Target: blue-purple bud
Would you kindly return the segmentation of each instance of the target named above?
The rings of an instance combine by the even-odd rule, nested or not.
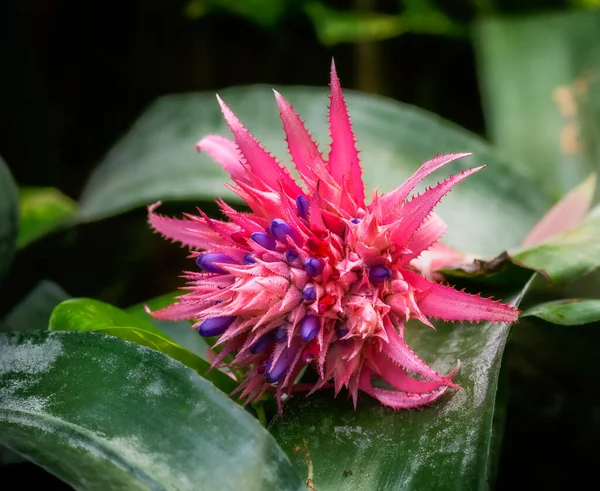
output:
[[[254,254],[250,253],[244,255],[243,260],[245,264],[252,264],[256,263],[256,262]]]
[[[340,340],[346,336],[348,335],[349,331],[344,325],[341,325],[336,328],[336,329],[338,337]],[[346,339],[341,342],[345,343],[349,341],[350,340]]]
[[[294,231],[290,225],[282,219],[276,218],[271,221],[269,229],[271,234],[279,241],[284,244],[286,244],[286,237],[289,236],[293,239],[294,237]]]
[[[315,338],[321,326],[321,323],[319,317],[309,314],[301,321],[300,326],[300,333],[303,340],[308,342]]]
[[[198,328],[198,332],[201,336],[206,337],[217,336],[223,334],[231,324],[235,321],[236,317],[234,316],[226,316],[222,317],[216,317],[207,319],[202,322]]]
[[[303,294],[303,299],[307,302],[313,302],[316,300],[317,294],[316,289],[315,289],[313,284],[311,283],[307,283],[304,288],[303,291],[302,296]]]
[[[293,359],[294,352],[289,348],[285,348],[275,364],[273,364],[273,359],[270,359],[266,366],[264,376],[265,380],[269,383],[274,383],[279,381],[287,371],[291,362]]]
[[[213,253],[208,253],[197,257],[196,262],[199,267],[204,270],[208,272],[222,274],[227,274],[227,271],[219,267],[214,263],[236,264],[236,261],[231,257],[225,254]]]
[[[310,207],[310,203],[308,199],[304,196],[301,195],[296,198],[296,204],[298,211],[299,214],[301,218],[307,219],[308,217]]]
[[[274,337],[276,342],[279,343],[286,341],[288,336],[288,332],[287,326],[283,325],[276,329],[274,333]]]
[[[375,266],[370,269],[368,274],[370,280],[373,284],[378,285],[382,284],[391,277],[392,273],[390,269],[384,266]]]
[[[251,345],[250,349],[250,353],[255,355],[260,353],[264,351],[271,345],[273,338],[273,332],[268,332],[257,340],[256,342]]]
[[[262,232],[256,232],[251,234],[251,239],[258,244],[264,248],[268,250],[276,250],[276,244],[273,238],[267,234]]]
[[[361,220],[358,218],[353,218],[350,220],[353,224],[357,224],[360,223]]]
[[[284,255],[286,261],[290,264],[294,262],[298,259],[299,255],[294,251],[290,250],[288,250]]]
[[[324,268],[324,264],[322,260],[313,257],[309,257],[304,263],[305,270],[307,274],[311,277],[315,277],[322,273]]]

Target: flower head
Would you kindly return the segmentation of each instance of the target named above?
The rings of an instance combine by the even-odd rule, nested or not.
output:
[[[226,357],[233,358],[230,365],[247,371],[239,389],[247,400],[257,400],[267,390],[276,390],[279,405],[282,394],[306,388],[306,384],[295,385],[299,372],[308,363],[317,370],[319,380],[308,388],[314,391],[333,382],[336,394],[346,386],[356,404],[359,389],[394,408],[413,408],[432,402],[451,386],[456,369],[445,375],[437,373],[417,356],[404,341],[405,322],[414,318],[431,327],[428,317],[467,321],[514,322],[518,313],[515,308],[431,281],[430,271],[419,258],[426,251],[443,251],[438,241],[446,226],[431,210],[456,183],[482,168],[475,168],[449,178],[409,200],[416,183],[445,164],[470,154],[440,155],[424,163],[404,184],[384,195],[373,194],[370,204],[365,204],[365,193],[355,140],[337,75],[332,65],[329,122],[332,143],[328,159],[322,155],[293,108],[279,93],[275,93],[290,154],[305,187],[300,187],[284,167],[265,151],[219,97],[218,99],[235,141],[216,135],[205,136],[196,147],[207,152],[230,174],[234,184],[228,186],[246,202],[252,213],[239,213],[221,200],[217,201],[228,221],[213,220],[202,213],[179,220],[154,214],[158,203],[149,207],[149,222],[155,230],[190,247],[200,270],[187,273],[189,293],[182,295],[174,305],[153,313],[158,319],[194,319],[200,336],[220,336],[217,343],[223,347],[213,364],[220,365]],[[374,388],[372,378],[384,379],[393,389]]]

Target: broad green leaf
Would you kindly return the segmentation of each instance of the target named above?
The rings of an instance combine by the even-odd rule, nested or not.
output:
[[[485,323],[478,325],[439,324],[436,332],[421,325],[407,325],[406,337],[409,344],[422,358],[437,370],[446,373],[461,359],[461,369],[455,380],[465,390],[449,392],[434,404],[418,411],[395,411],[360,393],[356,411],[343,392],[334,401],[332,391],[319,392],[305,399],[300,396],[285,408],[283,420],[275,420],[270,429],[301,475],[310,476],[310,466],[315,487],[318,491],[370,489],[419,490],[479,490],[488,488],[490,476],[494,466],[490,452],[494,422],[495,401],[503,351],[510,326]],[[517,305],[520,297],[511,302]]]
[[[600,216],[589,215],[579,226],[532,246],[526,247],[511,254],[513,261],[517,264],[540,272],[554,283],[561,283],[587,274],[600,267]]]
[[[17,187],[8,168],[0,157],[0,280],[6,273],[10,265],[15,249],[18,230],[18,218],[19,208]]]
[[[183,293],[179,291],[157,297],[142,303],[134,305],[125,309],[127,313],[140,317],[149,322],[166,334],[179,345],[207,360],[207,350],[209,347],[204,338],[198,335],[196,330],[191,328],[191,323],[188,321],[183,321],[173,322],[156,319],[150,315],[145,310],[146,306],[155,311],[172,304],[177,296]]]
[[[64,225],[74,216],[77,206],[75,202],[54,188],[35,188],[28,187],[19,189],[20,215],[17,246],[21,248],[36,240],[46,234]]]
[[[94,331],[110,335],[154,349],[163,353],[191,368],[204,378],[211,381],[218,387],[228,393],[234,390],[238,386],[232,379],[219,370],[210,370],[210,364],[202,358],[173,342],[169,337],[143,318],[128,313],[113,306],[97,300],[82,298],[65,301],[57,306],[51,316],[49,329],[56,331]]]
[[[551,323],[566,326],[582,325],[600,321],[600,300],[592,299],[565,299],[539,304],[524,311],[520,317],[534,316]]]
[[[0,330],[5,331],[11,331],[15,332],[20,331],[43,330],[48,329],[49,320],[53,310],[57,305],[69,298],[69,296],[60,286],[53,282],[46,280],[42,280],[14,307],[0,323]]]
[[[303,482],[294,472],[288,459],[265,429],[250,415],[196,373],[161,353],[111,336],[87,332],[45,332],[0,335],[0,350],[3,354],[0,371],[0,442],[27,457],[78,489],[103,491],[108,489],[141,490],[297,490],[303,489]]]
[[[490,261],[476,261],[467,265],[460,265],[453,269],[445,269],[441,271],[447,279],[473,281],[491,286],[513,286],[524,283],[527,269],[538,272],[554,284],[558,284],[578,278],[590,273],[600,267],[600,208],[595,208],[578,226],[536,244],[514,249],[495,258]]]
[[[451,164],[431,177],[426,184],[431,184],[451,173],[470,167],[486,164],[487,168],[463,182],[443,200],[437,210],[449,227],[444,239],[455,247],[490,257],[519,243],[526,233],[550,206],[551,202],[533,181],[526,178],[487,144],[475,135],[434,115],[389,99],[346,91],[348,105],[360,149],[366,184],[369,189],[379,187],[386,192],[400,185],[427,159],[444,152],[474,152],[474,156]],[[206,155],[197,153],[193,145],[204,135],[214,133],[229,135],[213,93],[164,96],[150,106],[129,132],[109,153],[93,174],[82,195],[79,220],[86,221],[102,218],[159,200],[206,200],[219,196],[234,200],[234,195],[223,187],[227,175]],[[269,151],[288,163],[286,144],[271,89],[262,85],[222,90],[221,96]],[[326,89],[302,87],[278,87],[279,91],[292,102],[323,149],[329,141],[326,119],[328,98]],[[515,193],[515,182],[520,188]]]
[[[526,164],[530,175],[556,200],[598,167],[600,152],[598,129],[600,120],[600,12],[572,12],[550,15],[539,15],[522,18],[488,18],[479,25],[476,40],[479,55],[481,82],[488,129],[495,144]]]

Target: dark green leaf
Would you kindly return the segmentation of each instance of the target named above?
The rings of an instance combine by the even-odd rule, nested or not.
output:
[[[69,298],[69,296],[59,285],[47,280],[43,280],[34,287],[8,314],[3,320],[1,324],[1,330],[6,331],[20,331],[43,330],[47,329],[52,311],[60,303]]]
[[[190,0],[185,8],[185,12],[188,17],[192,19],[200,18],[213,11],[224,11],[244,18],[264,28],[273,28],[277,26],[286,9],[287,4],[285,0],[245,0],[241,2],[237,0]]]
[[[19,192],[20,210],[19,233],[17,244],[19,248],[23,247],[44,235],[64,225],[68,220],[74,216],[77,206],[75,202],[54,188],[21,188]]]
[[[44,467],[78,489],[103,491],[109,489],[138,490],[298,490],[303,488],[302,481],[294,472],[287,458],[266,430],[251,416],[213,386],[189,369],[156,351],[109,336],[87,332],[46,332],[0,335],[0,350],[3,354],[0,370],[0,441]]]
[[[104,333],[154,349],[163,353],[191,368],[204,378],[211,381],[219,388],[228,393],[235,389],[237,385],[232,379],[219,370],[209,371],[210,365],[207,361],[173,342],[168,336],[144,319],[97,300],[82,298],[68,300],[60,304],[53,312],[50,321],[50,329],[57,331],[94,331]]]
[[[433,405],[418,411],[394,411],[365,396],[360,395],[357,409],[341,394],[334,402],[330,391],[318,393],[304,400],[300,399],[287,407],[283,419],[275,421],[271,429],[274,436],[291,458],[299,473],[309,476],[307,461],[311,463],[315,487],[318,491],[367,489],[438,490],[479,490],[488,487],[489,473],[494,467],[490,459],[497,385],[503,351],[509,330],[508,326],[485,323],[478,325],[437,325],[437,332],[420,325],[408,325],[406,336],[411,347],[437,370],[446,373],[460,358],[462,366],[456,380],[465,390],[448,393]]]
[[[537,305],[528,309],[521,314],[522,317],[533,316],[538,317],[550,323],[567,326],[580,325],[600,321],[600,300],[590,299],[565,299],[545,303]]]
[[[8,168],[0,157],[0,279],[5,275],[8,270],[15,250],[18,231],[19,208],[17,187]]]
[[[600,12],[573,12],[506,19],[487,19],[480,24],[476,38],[479,54],[481,81],[486,111],[487,124],[494,142],[515,157],[517,162],[526,163],[528,172],[556,200],[597,168],[600,155],[600,142],[598,135],[600,116]]]
[[[401,184],[426,159],[443,152],[475,152],[473,157],[448,165],[446,170],[436,173],[426,184],[432,184],[448,173],[487,163],[486,169],[463,182],[442,201],[437,211],[448,224],[447,242],[457,248],[483,255],[492,256],[519,243],[526,233],[551,205],[550,201],[535,182],[525,178],[480,138],[455,125],[423,111],[388,99],[347,91],[347,100],[362,157],[366,184],[369,190],[379,186],[386,192]],[[197,154],[193,144],[209,132],[229,135],[213,93],[166,96],[155,102],[140,118],[129,133],[111,150],[89,181],[81,199],[80,220],[92,220],[102,218],[162,199],[212,199],[219,195],[229,199],[236,199],[223,185],[227,176],[206,154]],[[270,88],[262,86],[225,89],[220,94],[264,146],[285,161],[289,160],[277,108]],[[290,100],[324,150],[328,139],[326,120],[327,90],[302,87],[279,87],[279,91]],[[514,193],[515,183],[519,184],[519,193]]]

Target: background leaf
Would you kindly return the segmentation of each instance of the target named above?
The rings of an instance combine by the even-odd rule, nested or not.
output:
[[[115,336],[128,341],[152,348],[165,354],[189,367],[227,393],[233,391],[237,386],[236,382],[219,370],[209,371],[210,367],[209,363],[195,354],[176,344],[165,334],[144,319],[128,313],[111,305],[92,299],[81,298],[68,300],[56,307],[50,319],[50,329],[56,331],[93,331]]]
[[[19,248],[23,247],[44,235],[52,231],[65,224],[69,219],[73,217],[76,211],[77,204],[58,190],[54,188],[44,188],[26,187],[19,189],[20,214],[19,227],[19,234],[17,244]]]
[[[14,253],[18,229],[18,194],[16,185],[7,166],[0,157],[0,279],[5,275],[8,270]]]
[[[128,313],[142,318],[146,321],[151,323],[167,335],[179,345],[207,360],[207,350],[209,346],[203,337],[199,336],[196,329],[191,329],[191,321],[166,321],[154,318],[146,312],[145,307],[148,306],[151,311],[155,311],[174,303],[176,297],[182,294],[181,290],[172,293],[166,294],[132,306],[124,310]]]
[[[589,215],[580,225],[563,233],[553,237],[539,244],[524,248],[511,254],[514,261],[519,265],[542,272],[551,282],[560,283],[588,274],[600,266],[600,216]]]
[[[524,311],[520,317],[534,316],[551,323],[566,326],[581,325],[600,321],[600,300],[592,299],[565,299],[539,304]]]
[[[485,104],[487,125],[494,143],[508,152],[518,161],[527,163],[527,174],[538,179],[541,186],[557,200],[598,167],[600,153],[600,12],[571,12],[566,13],[505,19],[493,18],[481,22],[477,31],[476,44],[479,56],[481,85]]]
[[[86,332],[46,332],[0,335],[0,349],[4,356],[0,368],[0,441],[49,470],[76,488],[91,490],[122,489],[154,489],[195,490],[199,488],[226,490],[300,490],[304,484],[295,474],[288,460],[267,431],[252,417],[209,383],[184,366],[157,352],[110,336]]]
[[[477,261],[451,269],[440,270],[448,280],[473,282],[491,287],[508,287],[523,284],[526,280],[528,270],[540,272],[547,280],[555,284],[559,284],[582,277],[600,268],[600,214],[597,207],[577,226],[562,233],[536,244],[515,249],[501,255],[490,261]]]
[[[519,243],[529,229],[550,206],[550,202],[535,183],[525,178],[480,138],[457,126],[429,113],[388,99],[347,91],[347,101],[358,141],[367,188],[389,191],[403,182],[425,159],[433,157],[434,152],[474,152],[475,156],[447,166],[447,172],[455,173],[467,167],[488,164],[487,168],[464,182],[440,204],[438,211],[448,224],[447,242],[461,249],[470,251],[476,243],[476,253],[490,256]],[[236,198],[222,186],[227,176],[206,154],[197,154],[194,143],[209,132],[229,135],[213,94],[199,93],[167,96],[159,99],[144,113],[130,131],[109,153],[93,174],[82,196],[79,219],[85,221],[102,218],[159,200],[212,199],[219,195],[229,199]],[[266,148],[287,162],[287,150],[275,102],[270,89],[262,86],[225,89],[220,94]],[[324,149],[328,141],[326,124],[327,90],[302,87],[279,87],[279,91],[293,104]],[[441,178],[437,172],[427,183],[431,184]],[[519,193],[514,192],[514,182],[519,182]]]
[[[42,280],[14,307],[0,323],[0,330],[17,332],[21,331],[44,330],[48,329],[49,320],[52,312],[57,305],[70,297],[60,286],[53,282],[46,280]]]
[[[469,490],[488,488],[489,472],[494,470],[494,463],[490,461],[497,386],[504,346],[509,332],[509,326],[486,323],[478,325],[451,325],[436,324],[437,332],[417,324],[407,326],[406,337],[409,345],[439,372],[447,373],[460,358],[461,370],[455,380],[465,390],[449,392],[433,405],[417,411],[394,411],[365,396],[360,396],[356,412],[343,393],[333,402],[330,390],[289,404],[283,419],[274,421],[271,431],[300,473],[307,475],[307,450],[313,470],[315,487],[320,491],[365,489],[442,490],[452,489]]]

